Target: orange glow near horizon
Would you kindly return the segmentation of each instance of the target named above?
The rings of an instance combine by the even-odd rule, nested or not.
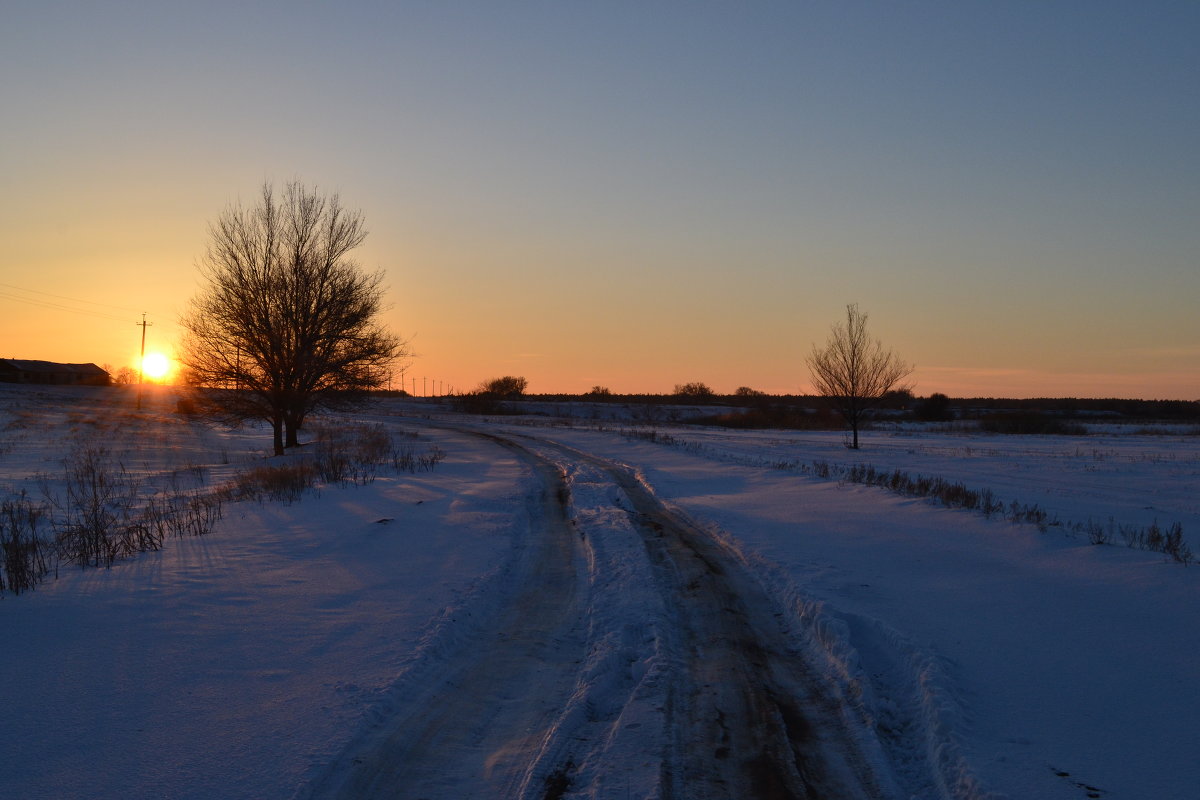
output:
[[[397,269],[387,326],[410,339],[416,356],[393,371],[392,387],[420,394],[470,391],[486,379],[513,374],[528,378],[530,394],[583,394],[599,384],[618,394],[669,394],[676,384],[699,381],[724,395],[744,386],[771,394],[804,394],[812,392],[805,357],[814,342],[823,342],[839,306],[810,304],[794,315],[731,311],[721,325],[694,325],[670,311],[652,308],[653,298],[630,297],[613,325],[604,316],[612,306],[575,305],[569,300],[508,294],[524,321],[506,326],[489,317],[487,309],[460,296],[460,308],[438,304],[436,278],[417,275],[409,280]],[[917,367],[911,377],[916,396],[942,393],[952,397],[1069,397],[1200,400],[1200,369],[1194,369],[1198,355],[1192,349],[1112,348],[1092,357],[1077,343],[1070,359],[1050,348],[1038,353],[1030,342],[1003,340],[981,344],[978,353],[963,353],[947,345],[960,341],[937,328],[921,330],[919,317],[864,300],[874,334]],[[98,364],[115,375],[124,366],[138,367],[139,314],[96,318],[11,302],[0,305],[1,357]],[[143,374],[145,382],[171,383],[179,367],[168,355],[181,337],[175,313],[152,314]],[[160,288],[150,308],[180,309],[195,288],[190,267]],[[716,312],[704,307],[698,318],[713,319]],[[183,262],[187,253],[178,253],[172,259]],[[501,297],[501,286],[489,295]]]
[[[1192,4],[1159,4],[1153,14],[1080,15],[1069,5],[951,4],[955,11],[832,4],[765,4],[751,15],[728,3],[696,15],[659,3],[631,16],[598,4],[559,4],[554,13],[483,3],[467,15],[455,4],[318,4],[279,20],[254,14],[236,26],[208,26],[183,7],[147,14],[135,4],[80,4],[67,16],[39,3],[7,16],[0,60],[17,80],[7,87],[5,190],[0,205],[0,357],[139,370],[141,353],[181,353],[181,320],[206,281],[197,269],[209,245],[209,227],[228,205],[253,204],[263,184],[299,180],[362,212],[370,236],[349,256],[368,271],[385,270],[382,325],[410,342],[415,357],[394,369],[392,385],[417,394],[471,390],[490,377],[524,376],[531,394],[582,394],[598,384],[618,394],[669,394],[677,383],[702,382],[723,395],[744,386],[776,395],[811,392],[805,357],[854,302],[870,317],[869,332],[915,367],[913,391],[920,396],[1200,399],[1200,226],[1195,225],[1198,109],[1187,75],[1200,71]],[[181,368],[146,365],[144,380],[172,382]],[[295,41],[334,42],[316,54]]]

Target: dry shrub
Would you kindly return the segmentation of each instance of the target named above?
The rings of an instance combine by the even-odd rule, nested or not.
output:
[[[40,531],[48,510],[44,505],[32,502],[25,494],[0,502],[0,595],[7,591],[17,594],[34,588],[55,568],[57,563],[51,542],[42,538]]]
[[[117,560],[140,552],[159,549],[163,538],[140,518],[140,485],[120,463],[113,460],[105,447],[84,442],[72,450],[64,462],[64,482],[61,494],[44,483],[44,490],[51,505],[59,512],[55,520],[57,549],[62,561],[83,566],[110,566]]]
[[[415,473],[419,471],[430,471],[445,458],[445,453],[438,446],[434,445],[421,452],[411,445],[398,443],[393,446],[391,457],[392,466],[398,472],[406,472]]]
[[[379,466],[386,464],[391,458],[393,446],[392,438],[384,426],[363,424],[334,428],[318,428],[313,462],[320,480],[329,483],[364,485],[375,480]]]
[[[234,500],[275,501],[290,503],[300,500],[304,493],[314,488],[317,478],[317,471],[313,464],[303,461],[295,461],[284,464],[256,466],[238,473],[228,491],[228,499]]]

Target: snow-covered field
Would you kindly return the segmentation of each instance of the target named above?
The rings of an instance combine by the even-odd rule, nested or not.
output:
[[[580,527],[578,626],[564,616],[546,663],[571,663],[570,647],[587,652],[561,709],[546,709],[547,733],[524,752],[480,753],[482,735],[442,754],[438,779],[450,798],[490,785],[481,764],[536,763],[511,792],[537,797],[556,760],[577,745],[567,796],[660,797],[684,755],[651,756],[672,738],[653,700],[673,678],[653,640],[672,617],[647,585],[652,579],[619,493],[573,451],[634,469],[661,501],[715,537],[760,582],[802,649],[844,695],[872,741],[865,749],[884,797],[1190,798],[1200,784],[1200,586],[1200,570],[1119,545],[1097,546],[1058,527],[1040,530],[861,486],[822,480],[776,465],[859,462],[947,478],[1046,510],[1063,522],[1182,525],[1186,535],[1200,531],[1200,437],[1115,434],[1062,438],[870,431],[857,454],[844,450],[841,434],[724,431],[671,427],[669,444],[624,436],[617,423],[604,430],[543,420],[457,420],[416,402],[377,409],[367,417],[441,447],[447,458],[431,472],[382,473],[365,487],[327,487],[296,504],[230,502],[213,534],[176,540],[107,569],[67,567],[33,591],[0,599],[0,797],[320,797],[348,773],[346,754],[375,741],[411,708],[430,703],[429,686],[467,661],[525,588],[544,513],[532,499],[545,487],[528,459],[473,430],[504,437],[561,466],[569,486],[571,523]],[[62,472],[61,459],[81,441],[100,442],[145,478],[190,467],[212,486],[265,459],[263,431],[214,429],[176,416],[169,391],[148,398],[144,412],[119,390],[26,389],[0,385],[0,489],[38,491]],[[495,702],[490,715],[516,715],[511,703]],[[554,680],[532,677],[552,697]],[[601,646],[619,639],[619,657]]]

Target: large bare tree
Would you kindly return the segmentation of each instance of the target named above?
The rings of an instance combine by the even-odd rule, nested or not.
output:
[[[824,346],[815,345],[807,361],[817,394],[827,397],[852,431],[852,449],[859,449],[859,427],[865,417],[889,391],[912,388],[901,383],[912,371],[912,367],[891,350],[885,349],[880,341],[869,336],[867,329],[867,315],[859,310],[856,303],[847,306],[846,322],[832,325],[830,337]]]
[[[210,243],[198,266],[206,285],[192,301],[182,321],[185,332],[181,358],[188,381],[199,389],[202,409],[230,421],[262,419],[272,424],[275,454],[294,444],[307,415],[316,408],[337,408],[361,399],[367,390],[386,384],[394,361],[406,355],[405,342],[381,326],[383,271],[365,272],[348,256],[367,236],[361,212],[344,210],[336,194],[324,194],[293,181],[277,196],[271,184],[264,184],[259,200],[251,207],[231,204],[210,227]]]

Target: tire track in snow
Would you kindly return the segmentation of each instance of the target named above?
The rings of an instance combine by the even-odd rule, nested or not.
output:
[[[845,714],[841,700],[794,645],[767,592],[735,555],[680,513],[668,508],[629,469],[556,442],[533,439],[606,473],[630,503],[629,512],[654,568],[671,624],[661,644],[671,661],[665,700],[668,734],[664,747],[659,791],[664,800],[715,798],[879,798],[886,793]]]
[[[586,590],[580,564],[580,538],[566,516],[566,486],[560,468],[506,439],[455,426],[451,429],[487,438],[525,461],[536,474],[540,488],[531,499],[531,529],[525,541],[525,554],[511,580],[517,588],[505,607],[496,611],[494,624],[461,647],[452,663],[445,663],[439,677],[395,716],[363,735],[344,752],[313,791],[313,797],[370,798],[511,797],[526,793],[532,752],[537,753],[573,688],[583,648],[580,616]]]
[[[497,624],[445,666],[445,677],[378,730],[351,747],[314,794],[319,797],[602,797],[621,787],[617,777],[636,748],[612,746],[615,738],[632,737],[645,747],[638,760],[657,765],[657,781],[636,781],[640,795],[675,800],[719,798],[878,798],[886,795],[849,727],[839,698],[805,661],[767,593],[736,554],[662,502],[627,468],[546,439],[522,436],[530,446],[464,425],[429,423],[491,440],[526,461],[537,474],[542,488],[529,547],[535,551],[514,601],[497,615]],[[584,524],[576,531],[568,517],[569,491],[561,462],[609,483],[641,544],[634,545],[665,611],[660,624],[651,624],[653,644],[640,643],[650,677],[599,687],[588,671],[588,649],[623,626],[620,620],[605,620],[599,630],[579,563],[592,533]],[[630,732],[626,715],[647,726]],[[594,705],[610,709],[598,719],[589,713]],[[628,620],[629,628],[647,628],[643,620]]]

